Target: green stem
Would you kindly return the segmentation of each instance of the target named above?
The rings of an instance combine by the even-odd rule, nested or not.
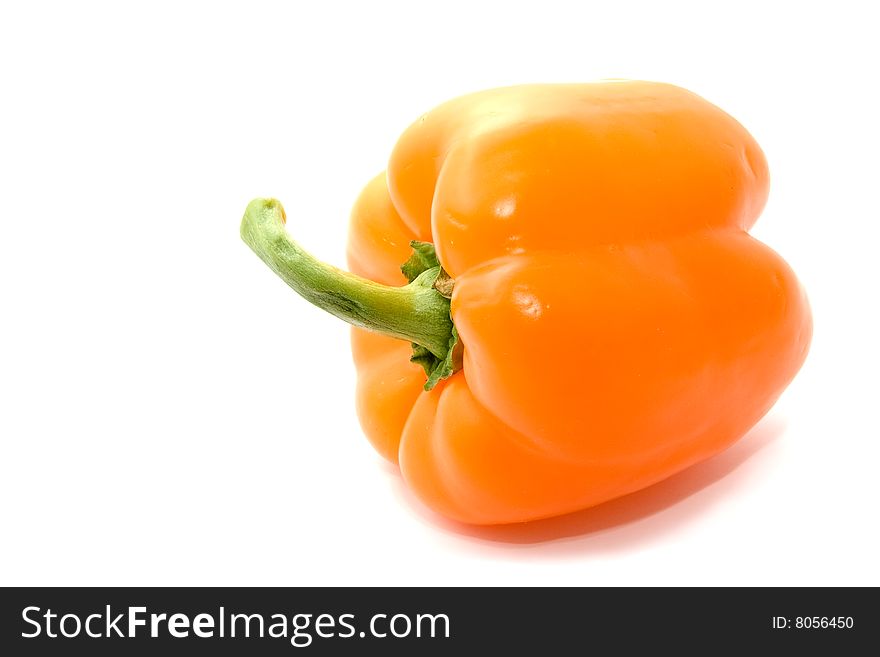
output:
[[[408,285],[393,287],[371,281],[319,261],[304,250],[289,236],[284,227],[286,217],[280,202],[274,199],[256,199],[249,204],[241,224],[241,236],[254,252],[299,295],[316,306],[353,325],[420,345],[439,358],[444,358],[449,350],[453,327],[450,315],[450,301],[432,287],[436,274],[427,271]]]

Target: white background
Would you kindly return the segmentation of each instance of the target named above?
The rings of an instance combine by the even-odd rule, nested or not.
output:
[[[495,3],[423,3],[4,3],[0,16],[0,498],[0,584],[118,584],[122,585],[549,584],[595,585],[712,584],[878,584],[878,328],[878,45],[869,3]],[[592,80],[606,76],[662,80],[690,88],[735,115],[764,146],[772,171],[771,200],[753,233],[786,256],[810,293],[816,324],[812,353],[800,375],[768,417],[729,452],[649,490],[588,512],[527,528],[482,530],[457,528],[422,509],[362,437],[353,410],[353,375],[346,327],[297,298],[240,242],[237,226],[249,199],[273,195],[285,203],[290,231],[319,257],[342,265],[348,209],[364,183],[383,167],[398,134],[417,116],[446,99],[472,90],[520,82]]]

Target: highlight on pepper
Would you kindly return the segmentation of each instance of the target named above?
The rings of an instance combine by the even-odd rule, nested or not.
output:
[[[489,90],[453,99],[422,116],[399,137],[386,170],[368,183],[352,209],[348,246],[348,272],[318,261],[291,239],[280,202],[261,198],[248,205],[241,227],[242,238],[300,296],[352,325],[351,344],[358,376],[356,407],[363,430],[378,452],[396,465],[417,497],[436,512],[465,523],[500,524],[535,520],[587,508],[649,486],[731,446],[768,412],[803,364],[811,340],[812,320],[806,296],[793,271],[777,253],[748,234],[768,196],[768,166],[759,145],[738,121],[694,93],[671,85],[634,80],[586,84],[528,85]]]

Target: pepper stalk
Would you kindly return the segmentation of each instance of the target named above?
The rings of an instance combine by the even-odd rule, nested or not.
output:
[[[431,390],[439,380],[448,377],[461,368],[461,347],[450,313],[450,301],[452,282],[437,260],[433,245],[412,241],[413,255],[401,268],[409,283],[400,287],[384,285],[342,270],[316,259],[293,240],[285,229],[286,215],[280,202],[274,199],[256,199],[248,205],[241,224],[241,238],[274,272],[302,297],[314,305],[355,326],[413,343],[413,360],[425,369],[427,377],[425,389]]]

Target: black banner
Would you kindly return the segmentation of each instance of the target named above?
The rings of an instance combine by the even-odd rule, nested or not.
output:
[[[15,588],[2,590],[0,655],[88,654],[93,655],[149,654],[174,655],[215,654],[279,655],[303,652],[310,654],[448,654],[457,650],[491,647],[493,652],[589,654],[601,648],[627,654],[643,648],[711,653],[717,648],[809,649],[844,655],[877,642],[878,610],[876,589],[826,589],[494,588],[197,588]]]

